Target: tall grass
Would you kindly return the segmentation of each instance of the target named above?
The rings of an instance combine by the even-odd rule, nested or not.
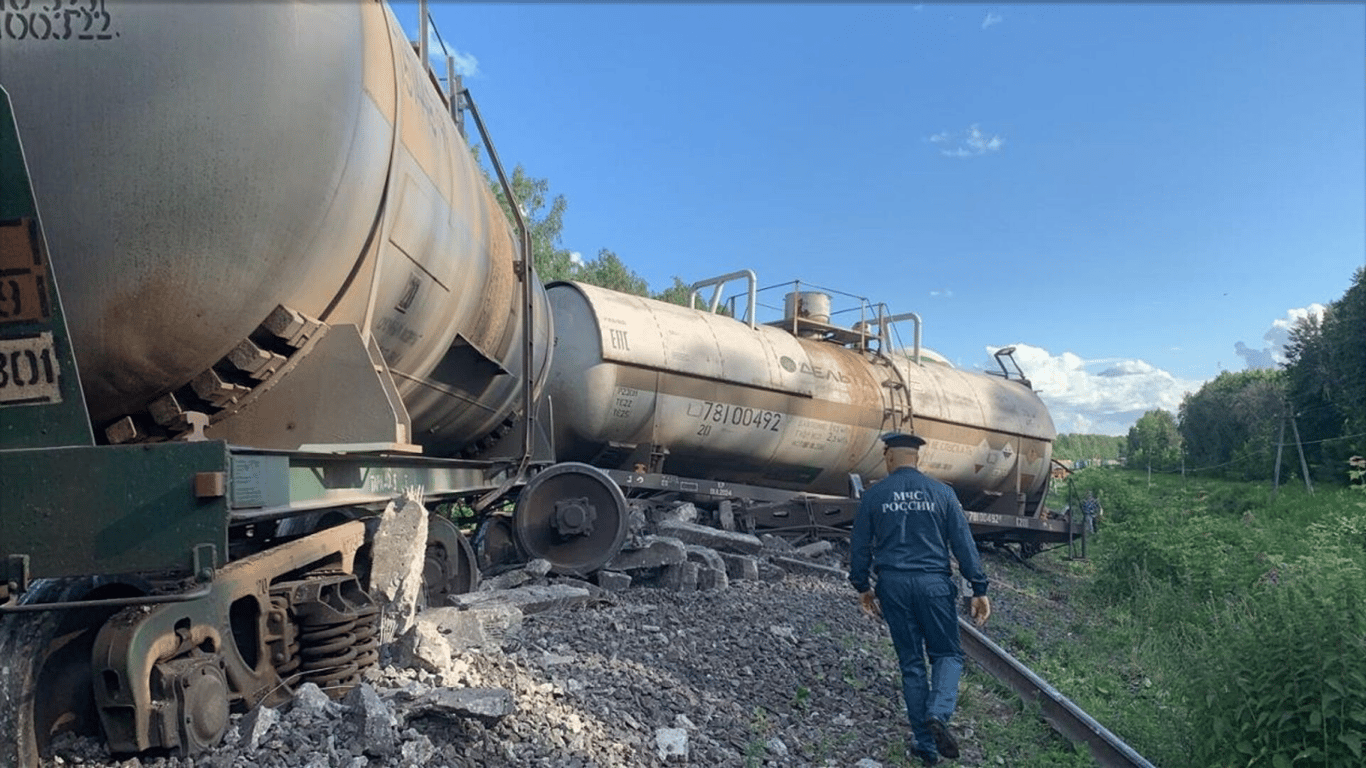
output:
[[[1266,485],[1155,476],[1116,470],[1087,470],[1074,477],[1080,492],[1095,490],[1105,506],[1101,530],[1091,546],[1097,572],[1088,599],[1102,613],[1091,641],[1110,658],[1097,679],[1127,669],[1128,696],[1100,696],[1080,702],[1163,768],[1224,766],[1286,768],[1292,766],[1366,766],[1366,536],[1366,495],[1344,487],[1310,496],[1302,489],[1283,488],[1273,501]]]

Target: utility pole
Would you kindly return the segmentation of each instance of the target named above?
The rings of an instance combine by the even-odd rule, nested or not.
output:
[[[1285,425],[1286,417],[1283,413],[1281,420],[1277,446],[1275,463],[1273,475],[1273,487],[1271,496],[1274,501],[1278,490],[1281,460],[1284,441]]]
[[[1310,495],[1314,495],[1314,491],[1308,469],[1302,443],[1293,411],[1290,415],[1290,419],[1295,438],[1305,484]]]

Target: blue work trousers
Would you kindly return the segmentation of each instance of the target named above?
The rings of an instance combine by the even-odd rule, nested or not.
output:
[[[963,664],[956,610],[957,588],[950,575],[882,569],[878,576],[876,594],[899,658],[904,701],[909,722],[917,742],[917,751],[927,756],[938,756],[935,742],[927,724],[931,717],[947,724],[955,709]],[[930,675],[926,675],[925,656],[930,661]]]

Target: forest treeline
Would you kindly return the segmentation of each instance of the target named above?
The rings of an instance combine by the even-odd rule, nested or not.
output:
[[[1302,478],[1306,472],[1313,482],[1361,483],[1363,465],[1348,462],[1366,453],[1366,267],[1358,268],[1346,293],[1318,315],[1308,315],[1292,328],[1286,351],[1287,360],[1280,368],[1225,371],[1193,393],[1187,393],[1176,414],[1161,409],[1146,412],[1130,430],[1127,439],[1128,465],[1160,471],[1185,471],[1236,479],[1258,480]]]
[[[1085,461],[1097,460],[1101,461],[1122,459],[1126,453],[1127,437],[1093,434],[1081,434],[1069,433],[1056,436],[1053,447],[1053,458],[1074,461],[1080,460]]]
[[[530,176],[519,164],[514,170],[509,183],[524,215],[531,237],[535,268],[542,282],[548,283],[560,280],[573,280],[639,296],[648,297],[683,305],[688,303],[690,286],[674,275],[671,285],[659,291],[652,290],[645,279],[625,265],[616,253],[605,247],[600,248],[596,256],[588,259],[565,247],[562,242],[563,218],[569,204],[563,194],[550,195],[549,180]],[[485,172],[491,187],[509,221],[515,221],[505,195],[497,182]]]

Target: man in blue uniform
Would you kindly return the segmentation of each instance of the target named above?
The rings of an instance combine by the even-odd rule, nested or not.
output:
[[[957,587],[952,577],[950,551],[958,561],[961,575],[972,584],[971,617],[982,627],[990,614],[990,602],[986,595],[988,584],[961,505],[950,487],[921,473],[917,468],[922,437],[890,432],[882,437],[889,476],[864,492],[853,527],[849,581],[858,590],[864,611],[885,617],[900,661],[904,702],[916,741],[915,752],[929,766],[941,757],[956,758],[960,752],[947,724],[955,709],[963,657],[960,644],[956,609]],[[877,573],[876,593],[870,589],[870,571]],[[931,659],[928,681],[924,657]]]

